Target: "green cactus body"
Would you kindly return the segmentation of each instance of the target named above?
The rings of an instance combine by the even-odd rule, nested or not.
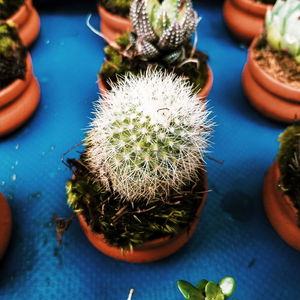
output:
[[[19,38],[17,30],[14,24],[10,23],[2,22],[0,25],[0,88],[2,89],[13,81],[18,78],[23,79],[25,75],[26,69],[26,56],[27,50],[22,44]]]
[[[280,135],[279,140],[281,144],[277,159],[278,161],[281,174],[280,186],[283,192],[287,194],[290,197],[298,211],[298,216],[299,218],[298,223],[300,227],[300,179],[300,123],[287,127],[285,131]]]
[[[118,192],[127,201],[138,201],[143,198],[149,201],[159,197],[166,198],[171,190],[179,191],[186,182],[198,180],[197,173],[203,162],[203,155],[207,146],[206,139],[209,133],[208,113],[204,110],[204,105],[193,94],[190,85],[180,78],[176,78],[174,74],[148,71],[145,76],[135,76],[127,75],[124,81],[118,83],[107,96],[107,105],[103,105],[97,109],[96,115],[86,141],[88,162],[91,170],[102,183],[108,187],[108,183],[103,178],[110,180],[114,191]]]
[[[20,6],[24,4],[24,0],[0,0],[0,20],[5,20],[12,16],[18,9]]]
[[[266,36],[269,46],[275,50],[282,51],[286,51],[294,57],[298,64],[300,64],[300,0],[278,0],[273,8],[268,10],[265,18]]]

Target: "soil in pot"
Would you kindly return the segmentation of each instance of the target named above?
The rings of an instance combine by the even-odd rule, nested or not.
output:
[[[109,12],[112,14],[117,15],[119,16],[127,19],[129,17],[129,13],[131,2],[131,0],[99,0],[98,2],[98,6],[102,6],[104,8]]]
[[[264,18],[268,8],[271,8],[275,2],[274,0],[255,1],[253,0],[226,0],[224,4],[223,13],[225,21],[229,29],[237,40],[246,43],[250,43],[256,36],[260,34],[263,28],[264,22]]]
[[[248,60],[243,72],[243,86],[246,94],[251,104],[259,111],[263,114],[271,118],[279,121],[291,123],[300,116],[300,67],[296,62],[293,57],[287,53],[272,50],[267,44],[265,37],[261,36],[254,40],[249,49]]]
[[[69,200],[76,196],[77,204],[74,208],[85,233],[93,245],[101,251],[108,255],[118,259],[130,262],[148,262],[161,259],[175,252],[185,244],[195,229],[198,218],[204,205],[207,187],[206,178],[203,172],[203,181],[196,184],[187,184],[185,189],[180,193],[172,192],[168,200],[163,201],[157,198],[157,201],[146,204],[135,204],[135,207],[130,203],[117,201],[119,196],[105,191],[94,185],[89,176],[88,170],[85,168],[84,153],[79,160],[68,160],[70,167],[75,167],[74,178],[67,185]]]
[[[12,218],[10,208],[8,203],[5,197],[0,192],[0,260],[1,260],[9,243],[10,238],[11,234],[12,224]]]
[[[122,55],[121,52],[128,48],[130,45],[129,35],[127,33],[116,40],[117,44],[122,48],[118,51],[109,46],[104,49],[106,56],[105,61],[101,68],[98,77],[103,81],[105,89],[110,90],[109,82],[113,83],[117,81],[118,76],[123,75],[127,72],[129,72],[136,75],[145,70],[150,66],[154,68],[167,70],[173,72],[190,80],[194,87],[194,91],[197,92],[200,90],[205,89],[205,96],[207,96],[211,88],[213,79],[212,72],[207,63],[208,57],[206,54],[200,51],[196,50],[193,56],[199,63],[192,62],[181,64],[171,63],[167,63],[162,60],[162,58],[166,54],[162,52],[160,57],[156,58],[153,60],[145,61],[136,57],[132,59]],[[193,50],[193,46],[189,42],[184,45],[188,58]]]

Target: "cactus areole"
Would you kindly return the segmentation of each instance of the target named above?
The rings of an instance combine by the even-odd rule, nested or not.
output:
[[[171,73],[149,70],[145,73],[135,76],[128,73],[124,79],[119,81],[96,107],[95,115],[85,141],[86,147],[79,160],[69,160],[70,166],[75,168],[75,178],[67,183],[68,202],[75,212],[83,214],[87,222],[95,232],[104,234],[106,241],[111,245],[128,249],[142,244],[147,241],[175,234],[188,226],[195,218],[197,210],[202,201],[205,191],[204,158],[212,125],[204,103],[198,100],[189,82]]]
[[[169,70],[189,78],[194,85],[195,90],[203,87],[207,78],[207,67],[206,62],[208,58],[206,55],[196,50],[191,43],[191,36],[196,30],[199,19],[196,12],[192,9],[192,4],[190,0],[166,0],[162,1],[154,0],[134,0],[131,5],[130,12],[130,17],[134,30],[128,34],[119,38],[115,43],[110,43],[105,50],[106,56],[106,61],[102,67],[99,76],[105,81],[109,79],[115,83],[117,75],[122,75],[128,72],[135,74],[142,70],[146,70],[149,65]]]

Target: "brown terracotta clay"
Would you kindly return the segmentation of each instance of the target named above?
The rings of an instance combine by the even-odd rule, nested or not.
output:
[[[267,5],[263,3],[257,1],[251,0],[226,0],[224,4],[223,11],[224,19],[228,27],[235,37],[240,41],[245,43],[249,43],[263,30],[264,19],[267,9],[272,7],[272,5]]]
[[[11,84],[0,91],[0,137],[5,135],[15,130],[16,129],[29,119],[34,112],[37,108],[39,102],[40,96],[40,90],[39,85],[37,80],[34,76],[32,72],[32,65],[29,53],[26,60],[26,66],[27,70],[25,80],[18,79],[11,83]]]
[[[277,188],[278,182],[280,178],[280,170],[276,161],[270,168],[267,173],[265,177],[263,189],[263,198],[265,210],[270,222],[276,231],[283,240],[291,246],[296,249],[300,251],[300,229],[297,225],[297,211],[292,202],[290,198],[283,193]]]
[[[202,211],[206,201],[206,193],[204,193],[202,201],[197,211],[195,220],[191,224],[189,228],[175,235],[157,239],[150,241],[144,244],[139,247],[135,248],[131,251],[127,250],[123,251],[119,248],[109,245],[105,242],[103,234],[99,234],[92,232],[91,228],[87,224],[83,216],[79,212],[77,215],[81,226],[86,236],[93,246],[103,253],[118,260],[134,263],[143,263],[156,261],[164,258],[171,255],[177,251],[186,244],[191,237],[194,232],[199,221],[200,215]],[[204,190],[207,190],[207,177],[205,174]]]
[[[37,37],[39,33],[40,29],[40,20],[39,16],[37,12],[33,6],[31,0],[25,0],[25,2],[14,15],[13,15],[6,21],[11,21],[17,25],[18,27],[19,35],[21,40],[25,46],[29,46]]]
[[[12,218],[10,208],[8,203],[5,197],[0,192],[0,260],[1,260],[9,243],[10,238],[11,234],[12,224]]]
[[[296,118],[300,118],[300,90],[294,87],[292,87],[277,80],[263,70],[254,59],[253,49],[259,39],[257,37],[252,43],[249,49],[248,56],[248,60],[243,70],[242,81],[243,87],[246,95],[251,104],[260,112],[270,118],[283,122],[292,123]]]
[[[213,73],[211,68],[207,64],[208,70],[208,77],[204,87],[203,87],[197,95],[198,95],[198,97],[204,100],[206,99],[212,87],[213,83]],[[99,89],[102,95],[105,95],[107,91],[107,90],[104,83],[101,78],[98,78],[98,81],[97,81]]]
[[[124,18],[109,12],[103,7],[99,5],[98,6],[98,11],[101,18],[100,27],[101,31],[106,38],[111,41],[115,41],[119,36],[127,32],[132,30],[132,26],[129,20],[129,19]]]

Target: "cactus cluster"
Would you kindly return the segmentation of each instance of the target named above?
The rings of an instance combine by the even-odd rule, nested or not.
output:
[[[12,16],[18,9],[20,6],[24,4],[24,0],[1,0],[0,3],[0,20],[5,20]]]
[[[135,33],[132,37],[132,41],[135,46],[136,54],[143,59],[147,60],[155,58],[162,54],[165,50],[167,52],[164,56],[164,60],[171,63],[177,60],[181,57],[185,55],[182,45],[187,41],[195,30],[198,22],[198,18],[196,12],[193,10],[191,0],[163,0],[161,3],[157,0],[133,0],[130,10],[130,18],[134,28]]]
[[[282,51],[286,51],[292,55],[295,59],[298,64],[300,64],[300,0],[277,0],[275,6],[267,11],[265,19],[266,34],[266,38],[269,46],[275,50]]]
[[[0,87],[1,89],[9,84],[13,81],[18,78],[23,79],[25,75],[26,69],[26,56],[27,50],[22,44],[18,35],[17,28],[13,23],[9,22],[1,22],[0,25]]]
[[[96,179],[103,185],[118,193],[124,200],[132,202],[144,199],[149,202],[159,198],[164,199],[173,191],[180,191],[185,184],[199,179],[199,170],[203,165],[203,157],[208,143],[207,139],[210,133],[212,122],[208,119],[209,114],[205,108],[205,104],[198,99],[196,95],[192,93],[192,87],[187,81],[175,75],[160,71],[147,70],[147,72],[138,76],[127,74],[124,79],[119,81],[105,97],[104,101],[96,103],[96,113],[86,140],[87,150],[87,161],[89,169]]]
[[[223,300],[227,299],[234,293],[236,285],[235,279],[231,277],[225,277],[217,284],[213,282],[205,280],[201,280],[196,286],[194,286],[188,282],[180,279],[177,283],[179,289],[185,299],[194,300]]]

